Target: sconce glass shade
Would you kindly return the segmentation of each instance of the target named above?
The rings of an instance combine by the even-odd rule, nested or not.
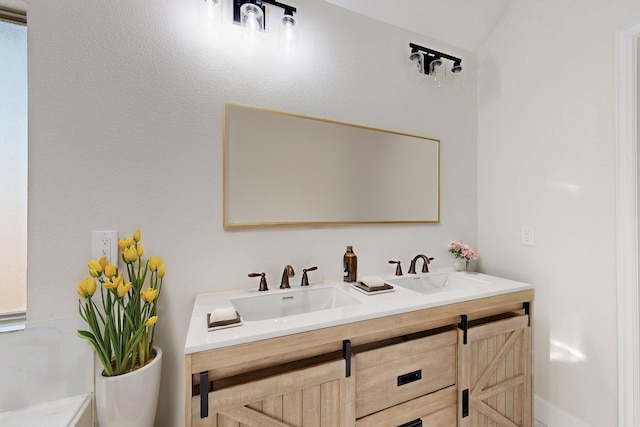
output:
[[[260,32],[264,30],[264,14],[262,9],[258,6],[252,3],[246,3],[241,6],[240,10],[241,16],[241,26],[251,32],[255,33]]]
[[[416,73],[421,74],[424,72],[423,63],[423,55],[417,52],[412,52],[409,57],[410,65],[410,72],[412,73]]]
[[[281,20],[281,23],[279,31],[279,43],[280,49],[285,52],[289,52],[293,51],[297,49],[298,36],[297,35],[297,21],[293,15],[287,14],[285,13]]]
[[[434,58],[429,64],[429,74],[433,79],[436,85],[440,87],[443,85],[445,77],[445,68],[441,66],[443,63],[440,58]]]
[[[222,0],[204,0],[199,11],[199,22],[198,20],[199,27],[209,34],[220,34],[222,31]]]
[[[464,72],[463,74],[460,66],[460,70],[456,71],[453,68],[447,77],[447,83],[450,88],[455,91],[460,91],[465,87],[464,76]]]
[[[439,58],[434,58],[429,64],[429,74],[433,74],[437,72],[437,71],[442,65],[442,60]]]
[[[455,61],[453,66],[451,70],[452,73],[460,73],[462,70],[461,62],[457,61]]]

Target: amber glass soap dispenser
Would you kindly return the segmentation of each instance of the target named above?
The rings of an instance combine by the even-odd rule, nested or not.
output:
[[[344,276],[344,282],[357,282],[357,255],[353,251],[353,246],[348,246],[343,258]]]

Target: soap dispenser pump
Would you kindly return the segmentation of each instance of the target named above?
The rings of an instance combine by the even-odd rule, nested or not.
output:
[[[353,251],[353,247],[349,244],[343,258],[344,276],[344,282],[357,282],[357,255]]]

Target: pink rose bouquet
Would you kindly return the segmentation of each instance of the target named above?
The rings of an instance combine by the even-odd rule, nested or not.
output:
[[[448,244],[449,249],[448,251],[453,254],[455,258],[459,258],[464,259],[467,261],[472,260],[476,260],[478,256],[476,252],[472,248],[465,244],[463,244],[457,241],[453,241]]]

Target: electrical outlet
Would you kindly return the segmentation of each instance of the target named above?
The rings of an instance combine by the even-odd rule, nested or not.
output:
[[[96,260],[104,256],[110,262],[117,263],[118,250],[117,239],[118,241],[117,231],[93,231],[93,258]]]
[[[535,244],[534,234],[534,230],[533,226],[529,226],[523,225],[521,228],[521,244],[525,246],[534,246]]]

